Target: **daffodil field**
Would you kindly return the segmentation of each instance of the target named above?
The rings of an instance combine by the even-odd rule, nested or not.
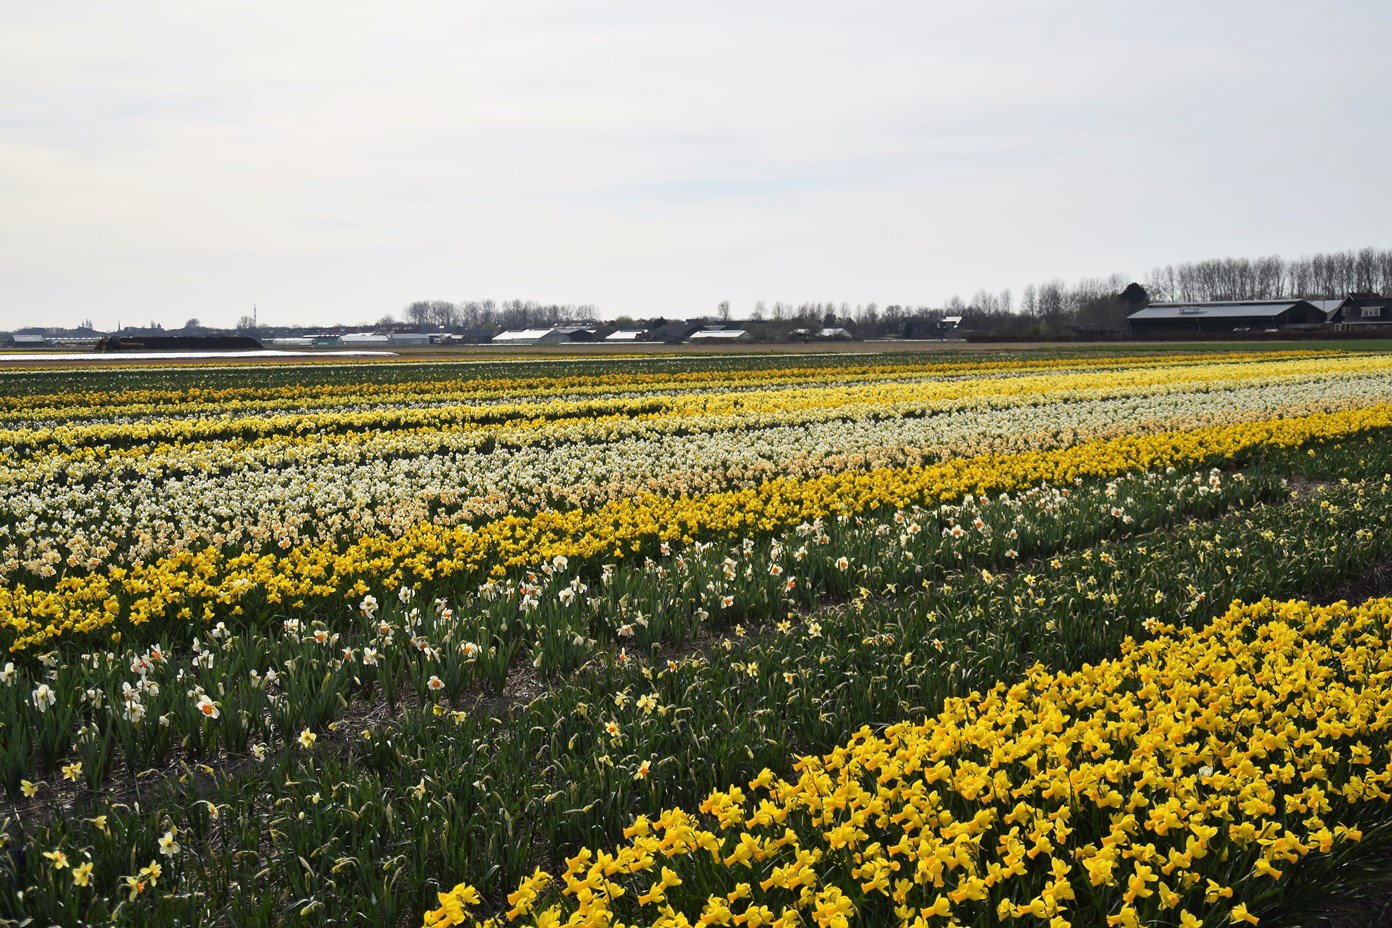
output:
[[[1370,599],[1392,550],[1392,357],[1371,351],[1075,351],[638,357],[109,366],[0,372],[0,925],[1049,925],[1272,925],[1351,889],[1392,854],[1392,600]]]

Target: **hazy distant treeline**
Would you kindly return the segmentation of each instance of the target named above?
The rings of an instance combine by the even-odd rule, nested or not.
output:
[[[1392,291],[1392,250],[1367,247],[1357,251],[1330,252],[1288,261],[1276,255],[1255,259],[1237,258],[1213,259],[1155,268],[1144,283],[1154,301],[1191,301],[1343,298],[1354,292],[1384,294]]]
[[[1053,337],[1071,331],[1086,334],[1124,331],[1128,315],[1149,302],[1341,298],[1355,292],[1392,293],[1392,249],[1367,249],[1322,253],[1290,260],[1279,257],[1209,259],[1157,267],[1145,278],[1143,286],[1124,274],[1082,279],[1071,285],[1060,279],[1026,286],[1017,297],[1008,289],[997,292],[978,290],[968,301],[955,294],[940,307],[894,303],[882,306],[876,303],[759,301],[745,309],[721,302],[711,316],[774,334],[797,327],[839,326],[861,337],[919,336],[939,330],[938,322],[948,316],[962,316],[961,329],[980,333],[1026,337]],[[568,322],[598,321],[599,310],[592,304],[549,304],[518,300],[419,300],[404,307],[399,321],[387,315],[380,322],[449,328],[541,328]],[[640,321],[624,317],[614,321],[622,326],[662,318],[662,307],[654,307],[654,312]]]
[[[1143,289],[1121,274],[1084,279],[1071,286],[1060,279],[1025,287],[1016,302],[1008,289],[997,294],[982,290],[966,303],[956,296],[947,301],[946,312],[963,315],[963,328],[982,333],[1019,336],[1054,336],[1070,331],[1089,334],[1124,331],[1127,316],[1147,302],[1203,302],[1232,300],[1339,299],[1356,292],[1392,294],[1392,249],[1369,248],[1325,253],[1288,260],[1278,257],[1209,259],[1157,267],[1145,278]]]
[[[1356,251],[1330,252],[1288,260],[1275,255],[1261,258],[1216,258],[1154,268],[1144,280],[1144,290],[1150,302],[1198,302],[1244,300],[1343,298],[1354,292],[1392,293],[1392,249],[1368,248]],[[995,294],[979,290],[968,303],[955,296],[946,303],[950,311],[979,310],[991,314],[1016,310],[1022,315],[1050,319],[1071,318],[1083,324],[1098,321],[1108,308],[1104,304],[1126,291],[1128,276],[1114,273],[1107,278],[1086,278],[1071,286],[1060,279],[1025,287],[1017,304],[1012,305],[1010,290]]]
[[[598,309],[590,304],[546,304],[518,299],[497,302],[487,299],[482,301],[468,300],[457,303],[443,300],[421,300],[410,303],[403,310],[403,321],[419,326],[435,325],[447,328],[470,328],[481,327],[514,329],[548,327],[564,322],[597,320]],[[385,316],[382,322],[390,323],[394,320]]]

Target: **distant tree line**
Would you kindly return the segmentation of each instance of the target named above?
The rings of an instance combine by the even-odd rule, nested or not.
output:
[[[1106,277],[1084,278],[1071,285],[1060,279],[1027,285],[1017,298],[1009,288],[998,292],[979,290],[967,301],[954,294],[942,307],[808,302],[799,304],[758,301],[747,316],[753,327],[842,326],[862,338],[931,336],[949,331],[993,337],[1023,338],[1104,337],[1125,334],[1127,317],[1151,302],[1203,302],[1224,300],[1335,299],[1354,293],[1392,294],[1392,249],[1365,248],[1355,251],[1323,253],[1288,261],[1279,257],[1210,259],[1155,268],[1141,285],[1120,272]],[[728,301],[718,306],[721,319],[730,318]],[[950,317],[960,317],[959,324],[944,323]]]
[[[1392,250],[1367,247],[1357,251],[1330,252],[1287,261],[1276,255],[1254,259],[1214,259],[1155,268],[1146,280],[1146,286],[1155,301],[1187,302],[1192,301],[1343,298],[1354,292],[1381,294],[1392,292]]]
[[[876,303],[757,301],[742,318],[726,300],[717,304],[712,320],[746,326],[762,337],[778,338],[800,329],[845,328],[860,338],[929,337],[951,331],[1012,338],[1098,337],[1125,333],[1127,316],[1151,302],[1203,302],[1223,300],[1311,299],[1343,298],[1351,293],[1392,293],[1392,249],[1371,248],[1325,253],[1288,260],[1278,257],[1210,259],[1156,267],[1141,285],[1120,272],[1104,277],[1084,278],[1070,285],[1061,278],[1026,286],[1017,297],[1008,289],[995,292],[980,289],[967,301],[954,294],[941,308],[897,302],[882,306]],[[427,300],[414,301],[403,309],[400,322],[419,327],[462,328],[544,328],[559,324],[598,321],[598,309],[592,304],[544,304],[516,299],[498,302]],[[624,328],[638,324],[628,316],[613,321]],[[390,326],[398,321],[388,313],[377,325]],[[960,317],[960,323],[944,322],[951,317]]]
[[[996,294],[979,290],[968,303],[955,296],[947,301],[946,313],[963,316],[961,329],[985,335],[1017,337],[1103,336],[1125,332],[1127,316],[1151,302],[1195,302],[1294,299],[1340,299],[1354,293],[1392,294],[1392,249],[1369,248],[1317,254],[1288,261],[1280,257],[1209,259],[1154,268],[1141,286],[1119,273],[1103,278],[1086,278],[1071,286],[1060,279],[1025,287],[1017,303],[1009,290]]]
[[[446,329],[487,327],[508,329],[543,328],[566,322],[595,321],[598,317],[598,309],[592,304],[546,304],[518,299],[496,302],[490,299],[454,302],[435,299],[412,302],[403,309],[402,320],[415,326],[435,326]],[[389,315],[379,320],[380,324],[389,325],[396,321]]]

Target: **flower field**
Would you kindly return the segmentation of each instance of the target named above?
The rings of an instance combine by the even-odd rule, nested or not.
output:
[[[1349,352],[1076,353],[944,353],[159,366],[0,372],[0,883],[0,924],[408,925],[1225,924],[1279,917],[1358,883],[1387,852],[1392,602],[1316,606],[1392,557],[1392,356]]]

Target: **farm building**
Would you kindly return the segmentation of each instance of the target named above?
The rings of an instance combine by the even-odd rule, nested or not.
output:
[[[819,329],[797,328],[792,330],[787,334],[790,340],[806,342],[811,340],[828,341],[845,341],[854,340],[855,336],[849,330],[839,327],[824,327]]]
[[[476,327],[468,328],[456,333],[456,341],[465,344],[489,344],[498,332],[490,328]]]
[[[754,340],[752,334],[745,330],[735,329],[702,329],[691,334],[688,339],[693,343],[729,343],[750,342]]]
[[[394,347],[410,347],[427,346],[432,343],[431,335],[423,333],[393,333],[388,336],[389,344]]]
[[[1356,293],[1339,302],[1339,306],[1330,317],[1330,321],[1341,329],[1350,330],[1392,325],[1392,298],[1363,293]]]
[[[630,343],[639,341],[645,332],[638,330],[617,330],[605,337],[604,341],[610,343]]]
[[[695,332],[702,330],[703,326],[699,323],[679,322],[672,322],[663,324],[644,333],[642,340],[672,344],[685,342]]]
[[[1343,305],[1346,300],[1338,299],[1311,299],[1306,301],[1324,313],[1327,322],[1334,322],[1337,312]]]
[[[456,334],[456,337],[459,342],[467,344],[489,344],[498,332],[496,330],[488,328],[468,328]]]
[[[1181,304],[1173,303],[1155,303],[1128,316],[1131,333],[1137,336],[1168,334],[1223,334],[1235,332],[1260,331],[1313,327],[1325,324],[1326,313],[1306,300],[1268,300],[1264,301],[1231,301]]]
[[[574,343],[591,342],[602,340],[599,327],[593,326],[560,326],[552,330],[563,334],[566,340]]]
[[[386,347],[391,343],[388,334],[378,333],[349,333],[341,336],[340,345],[357,348],[366,347]]]
[[[557,328],[541,329],[508,330],[499,333],[492,339],[491,344],[500,345],[524,345],[570,343],[570,337],[563,331]]]

